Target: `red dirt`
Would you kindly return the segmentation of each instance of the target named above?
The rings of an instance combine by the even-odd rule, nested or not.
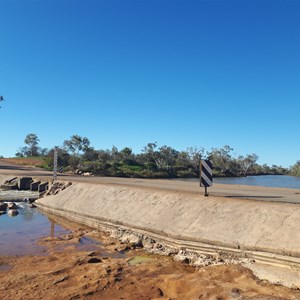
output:
[[[7,299],[88,299],[202,299],[227,300],[232,299],[267,300],[300,299],[300,291],[290,289],[258,280],[251,271],[240,265],[227,265],[205,267],[198,269],[173,261],[170,257],[150,256],[153,260],[132,266],[128,264],[128,259],[137,255],[147,255],[140,249],[133,249],[128,251],[125,257],[116,256],[119,250],[126,248],[126,246],[102,233],[87,228],[83,229],[73,228],[73,233],[59,238],[46,237],[40,242],[49,248],[45,256],[26,256],[0,257],[0,299]],[[102,241],[103,245],[99,245],[99,250],[93,251],[82,251],[74,243],[84,236],[91,236]]]

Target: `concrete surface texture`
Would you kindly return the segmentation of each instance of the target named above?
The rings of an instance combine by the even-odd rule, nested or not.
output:
[[[199,242],[236,249],[267,252],[300,258],[300,206],[296,204],[269,202],[260,202],[248,200],[232,199],[221,197],[205,197],[201,195],[190,194],[160,190],[157,191],[135,187],[90,184],[86,183],[76,183],[56,196],[51,196],[40,199],[37,203],[58,210],[72,212],[78,215],[82,215],[117,224],[139,229],[177,239]]]

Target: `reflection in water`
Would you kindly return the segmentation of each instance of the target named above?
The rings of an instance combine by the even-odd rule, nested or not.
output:
[[[53,240],[54,236],[54,226],[55,228],[54,224],[55,225],[53,221],[51,221],[51,226],[50,235]]]

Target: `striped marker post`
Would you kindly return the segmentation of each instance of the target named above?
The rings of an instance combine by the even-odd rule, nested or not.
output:
[[[213,182],[212,173],[212,165],[210,161],[208,160],[201,160],[200,165],[200,185],[201,187],[205,187],[205,196],[208,196],[207,187],[212,186]]]

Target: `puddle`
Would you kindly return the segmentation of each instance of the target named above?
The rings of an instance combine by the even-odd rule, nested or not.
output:
[[[53,216],[48,215],[36,208],[31,208],[27,202],[15,202],[18,207],[18,215],[12,217],[6,211],[4,214],[0,214],[0,255],[8,256],[25,255],[47,255],[49,249],[47,244],[38,243],[41,239],[50,237],[51,238],[59,237],[63,242],[52,245],[56,251],[100,251],[102,255],[112,258],[125,258],[128,254],[120,252],[108,252],[107,250],[100,240],[89,236],[83,236],[79,238],[71,238],[68,240],[68,235],[73,232],[67,228],[73,228],[62,222],[63,226],[59,225],[60,222]]]
[[[12,217],[7,214],[7,213],[0,216],[0,255],[17,255],[38,254],[42,254],[46,251],[45,247],[37,245],[36,241],[42,237],[50,236],[52,237],[70,233],[70,231],[52,222],[36,208],[30,208],[28,204],[24,202],[17,202],[19,215]]]
[[[129,260],[128,259],[128,264],[131,266],[140,265],[138,264],[147,263],[153,261],[154,259],[147,256],[136,256],[134,257]]]

